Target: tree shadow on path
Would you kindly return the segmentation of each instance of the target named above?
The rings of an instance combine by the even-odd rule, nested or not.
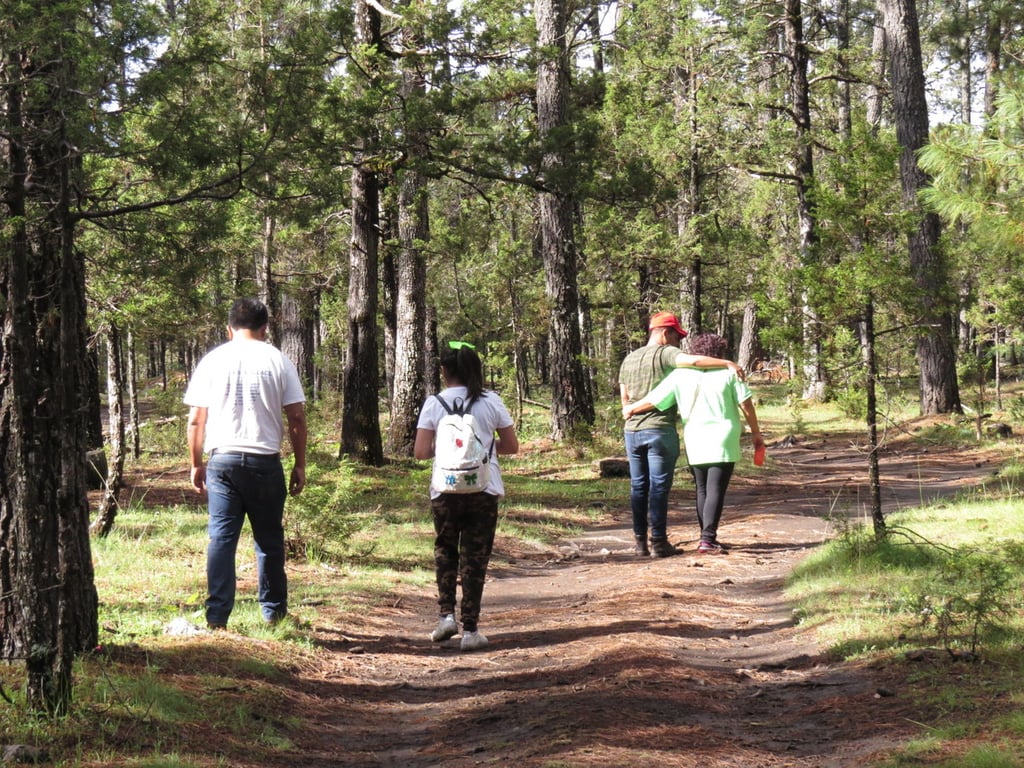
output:
[[[693,550],[692,487],[679,475],[670,518],[672,538],[687,546],[685,554],[663,560],[633,556],[624,480],[623,505],[603,523],[552,550],[548,562],[520,561],[513,552],[497,552],[485,591],[481,629],[492,642],[483,652],[461,654],[457,639],[434,645],[427,638],[437,613],[430,592],[396,595],[390,609],[370,611],[353,627],[350,614],[316,628],[317,639],[328,652],[322,674],[296,682],[308,725],[295,739],[302,766],[460,767],[482,765],[553,766],[659,766],[832,768],[863,765],[919,732],[925,714],[887,667],[833,661],[811,633],[798,626],[781,589],[795,563],[834,532],[828,516],[862,517],[866,471],[856,450],[839,444],[773,450],[766,473],[745,469],[730,488],[720,536],[734,547],[728,556],[698,556]],[[887,510],[954,493],[992,477],[994,460],[973,454],[904,454],[883,462]]]

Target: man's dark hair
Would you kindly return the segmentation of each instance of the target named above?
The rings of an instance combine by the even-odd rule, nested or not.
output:
[[[242,329],[256,331],[268,324],[268,311],[265,305],[257,299],[249,298],[242,298],[235,301],[229,312],[228,323],[231,328],[237,330]]]
[[[728,350],[728,343],[726,339],[716,334],[700,334],[690,338],[688,346],[690,353],[694,355],[702,355],[712,357],[723,358]]]

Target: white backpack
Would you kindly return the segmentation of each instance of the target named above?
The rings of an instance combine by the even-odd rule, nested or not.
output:
[[[474,493],[486,490],[490,476],[490,462],[493,439],[487,449],[476,431],[474,417],[469,411],[473,401],[466,403],[460,398],[456,398],[451,406],[439,395],[435,396],[447,413],[439,421],[435,434],[435,451],[431,485],[432,489],[440,493]]]

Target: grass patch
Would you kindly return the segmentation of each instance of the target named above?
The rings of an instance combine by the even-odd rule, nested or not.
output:
[[[1019,765],[1024,748],[1024,699],[1019,692],[1024,665],[1019,653],[1024,640],[1024,524],[1020,511],[1020,471],[1010,466],[997,483],[956,500],[890,515],[888,536],[878,539],[867,528],[850,528],[814,553],[795,569],[788,584],[788,595],[797,603],[797,619],[814,626],[837,658],[871,658],[901,667],[918,704],[931,713],[926,734],[880,766],[940,765],[954,767]],[[963,756],[939,762],[934,756],[962,750]]]

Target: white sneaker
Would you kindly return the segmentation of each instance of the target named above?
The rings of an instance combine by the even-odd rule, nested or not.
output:
[[[462,651],[471,651],[481,649],[488,645],[488,640],[484,635],[476,631],[464,632],[463,634],[460,647]]]
[[[434,642],[441,642],[450,638],[459,632],[458,625],[453,614],[446,614],[441,617],[437,627],[430,633],[430,639]]]

